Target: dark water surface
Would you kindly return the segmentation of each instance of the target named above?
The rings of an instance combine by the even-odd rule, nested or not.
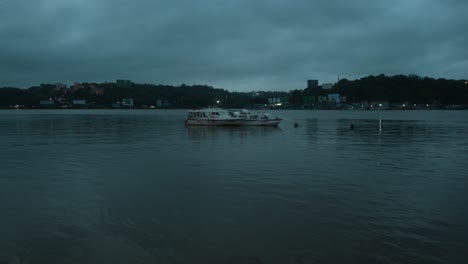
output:
[[[185,110],[78,110],[37,110],[33,111],[0,111],[0,263],[285,263],[468,263],[468,111],[279,111],[274,113],[286,119],[278,128],[247,127],[241,128],[184,127]]]

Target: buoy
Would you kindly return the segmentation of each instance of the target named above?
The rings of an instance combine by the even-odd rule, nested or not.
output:
[[[294,127],[297,127],[300,126],[296,123],[294,123]]]
[[[350,130],[353,130],[354,129],[354,125],[352,123],[350,126]]]

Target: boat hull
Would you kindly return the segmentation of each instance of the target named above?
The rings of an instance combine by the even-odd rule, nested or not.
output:
[[[281,119],[267,119],[265,120],[244,120],[243,123],[244,121],[243,125],[250,126],[278,126],[281,121]]]
[[[187,119],[185,122],[186,125],[190,125],[209,126],[242,126],[245,120],[239,119]]]
[[[264,120],[248,120],[242,119],[244,120],[215,120],[211,119],[201,120],[197,119],[199,120],[186,120],[185,123],[187,125],[211,126],[278,126],[281,121],[281,119]]]

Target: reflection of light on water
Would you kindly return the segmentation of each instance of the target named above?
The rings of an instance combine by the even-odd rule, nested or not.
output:
[[[382,120],[383,119],[379,118],[379,140],[378,138],[379,142],[379,145],[381,143],[381,139],[383,138],[381,138],[382,130]]]
[[[380,110],[379,112],[379,137],[381,135],[382,127],[382,117],[381,116],[382,112]]]
[[[382,131],[382,113],[380,109],[379,111],[379,135],[378,133],[379,138],[378,139],[380,145],[382,139],[382,137],[381,139]]]

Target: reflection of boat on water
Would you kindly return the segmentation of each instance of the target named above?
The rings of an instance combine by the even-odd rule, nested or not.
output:
[[[225,140],[230,138],[243,139],[254,139],[265,138],[276,135],[283,130],[278,126],[210,126],[194,125],[192,126],[186,126],[186,130],[190,139],[195,140],[202,140],[206,139],[213,140],[217,139],[221,140]]]
[[[206,108],[208,109],[193,110],[189,110],[187,118],[185,121],[185,125],[193,125],[214,126],[239,126],[243,124],[244,118],[236,117],[231,116],[228,111],[218,108]]]
[[[208,108],[206,109],[194,110],[190,110],[185,121],[186,125],[218,126],[276,126],[283,120],[268,113],[251,112],[247,110],[243,109],[238,109],[226,110],[218,108]]]
[[[243,125],[260,126],[276,126],[283,120],[281,119],[270,114],[271,113],[251,112],[246,109],[230,109],[229,114],[234,117],[244,118],[244,122]]]

